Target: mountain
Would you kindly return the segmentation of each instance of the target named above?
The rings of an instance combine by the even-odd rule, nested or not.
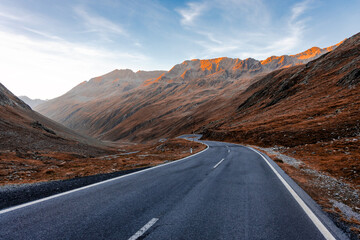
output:
[[[311,144],[321,141],[328,141],[345,137],[352,137],[360,135],[360,91],[359,87],[360,79],[360,33],[346,40],[346,41],[333,51],[326,54],[317,59],[306,64],[275,71],[262,77],[240,94],[231,99],[229,105],[237,106],[231,115],[217,119],[218,121],[209,124],[203,128],[204,135],[209,138],[240,141],[265,146],[272,146],[276,144],[289,147],[305,144]]]
[[[87,131],[87,126],[84,122],[84,119],[80,120],[75,117],[82,112],[83,105],[91,103],[95,108],[97,107],[101,108],[100,103],[102,104],[110,99],[116,99],[121,95],[128,92],[142,84],[147,79],[154,79],[164,73],[164,71],[139,71],[135,73],[132,70],[126,69],[124,70],[115,70],[102,76],[96,77],[81,83],[62,96],[48,101],[35,107],[35,110],[48,117],[73,129],[85,133],[90,133]],[[89,110],[92,114],[93,110],[89,109]]]
[[[292,66],[304,64],[317,58],[324,54],[332,51],[342,44],[345,40],[343,40],[335,45],[325,48],[313,47],[303,52],[294,55],[272,56],[266,59],[261,61],[261,64],[266,66],[270,69],[274,70],[275,69],[291,67]]]
[[[273,71],[277,69],[285,68],[306,63],[324,54],[333,50],[343,42],[343,41],[335,45],[327,48],[322,48],[314,47],[298,54],[294,55],[273,56],[260,61],[250,58],[243,60],[237,58],[235,59],[224,57],[220,58],[200,60],[198,59],[188,60],[176,65],[169,71],[156,79],[150,79],[146,81],[145,85],[149,85],[161,81],[184,82],[205,77],[208,77],[213,79],[218,78],[222,78],[237,79],[247,77],[252,77],[256,75]]]
[[[24,152],[31,151],[46,151],[69,152],[84,154],[103,154],[107,152],[107,147],[97,140],[86,137],[75,132],[54,121],[49,119],[34,111],[25,103],[13,94],[4,86],[0,82],[0,151],[20,151]]]
[[[47,101],[46,100],[36,99],[30,99],[29,97],[25,96],[19,96],[18,98],[24,102],[28,105],[33,109],[34,108],[38,105],[43,103]]]
[[[152,72],[140,72],[134,73],[130,70],[116,70],[103,76],[92,79],[77,86],[64,95],[37,106],[35,110],[54,120],[59,122],[72,129],[91,136],[106,140],[117,140],[123,138],[127,138],[134,141],[145,141],[166,136],[173,136],[194,127],[192,121],[201,122],[211,116],[211,111],[206,112],[198,119],[193,119],[193,113],[201,110],[203,105],[220,95],[226,99],[244,90],[261,76],[277,69],[285,68],[307,62],[336,48],[336,45],[325,49],[314,48],[299,54],[290,56],[273,57],[260,61],[250,58],[244,60],[228,58],[220,58],[204,60],[194,59],[176,65],[167,72],[156,71]],[[213,109],[221,108],[223,104],[221,100]]]

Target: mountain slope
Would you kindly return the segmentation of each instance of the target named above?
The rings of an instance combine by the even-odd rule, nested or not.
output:
[[[264,61],[260,61],[249,58],[244,60],[227,58],[221,58],[205,60],[195,59],[176,65],[168,72],[150,72],[144,77],[138,77],[143,83],[138,87],[125,91],[124,83],[129,84],[128,75],[135,75],[129,70],[117,70],[99,78],[95,78],[76,87],[61,97],[51,100],[35,108],[39,112],[73,129],[92,136],[108,140],[117,140],[123,138],[142,141],[165,136],[174,136],[194,125],[183,119],[191,119],[194,112],[201,109],[202,105],[221,94],[226,98],[231,97],[231,95],[244,90],[260,76],[280,68],[284,68],[306,62],[327,52],[337,46],[331,48],[315,51],[306,51],[300,54],[291,56],[273,57]],[[210,117],[210,111],[195,121],[200,122]],[[114,76],[121,73],[122,75]],[[122,83],[118,86],[118,82]],[[223,104],[219,103],[219,107]]]
[[[81,135],[43,116],[36,112],[32,111],[30,107],[14,95],[4,86],[0,82],[0,151],[14,151],[59,151],[64,152],[87,153],[97,154],[106,152],[105,147],[101,142]]]
[[[360,113],[359,109],[360,103],[359,85],[360,77],[360,35],[358,34],[346,41],[335,50],[307,64],[272,72],[260,79],[243,93],[232,100],[233,104],[238,103],[238,109],[229,117],[221,120],[215,128],[219,131],[231,135],[233,131],[238,132],[237,137],[242,140],[264,145],[280,144],[286,146],[310,143],[321,141],[328,141],[338,137],[355,136],[360,133]]]
[[[116,99],[121,95],[139,86],[147,79],[156,78],[165,72],[163,71],[139,71],[135,73],[128,69],[124,70],[115,70],[102,76],[97,77],[83,82],[75,87],[65,94],[57,98],[48,101],[35,107],[35,110],[46,116],[75,130],[85,133],[90,133],[87,130],[88,126],[84,123],[84,119],[75,118],[79,113],[83,113],[82,110],[84,104],[92,103],[95,111],[96,107],[102,107],[98,104],[108,101],[104,99]],[[83,117],[88,118],[88,113]],[[89,111],[93,114],[93,109]]]

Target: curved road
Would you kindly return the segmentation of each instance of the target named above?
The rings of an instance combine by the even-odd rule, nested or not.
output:
[[[38,201],[0,211],[0,239],[307,239],[326,239],[262,156],[248,148],[233,144],[205,141],[210,146],[207,150],[188,158],[103,182]],[[319,218],[331,235],[326,238],[343,238],[331,222],[324,215],[307,195],[285,176],[287,180]]]

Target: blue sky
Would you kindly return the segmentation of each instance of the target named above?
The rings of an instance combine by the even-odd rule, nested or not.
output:
[[[0,66],[1,82],[17,95],[26,95],[32,98],[49,99],[61,95],[82,81],[104,74],[115,69],[129,68],[133,70],[168,70],[174,65],[193,58],[205,59],[225,56],[244,59],[250,57],[261,60],[271,55],[294,54],[314,46],[327,47],[355,34],[360,30],[360,0],[335,1],[329,0],[218,0],[195,1],[105,0],[100,1],[94,0],[0,0]]]

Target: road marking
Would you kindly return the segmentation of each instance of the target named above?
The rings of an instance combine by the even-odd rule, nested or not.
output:
[[[152,219],[138,231],[132,236],[128,239],[131,240],[135,240],[142,236],[146,231],[156,223],[159,219],[158,218],[154,218]]]
[[[224,159],[221,160],[213,167],[214,169],[224,161]]]
[[[285,180],[270,163],[264,156],[262,153],[252,148],[248,147],[248,148],[257,153],[261,156],[270,167],[276,175],[285,186],[287,189],[302,208],[304,211],[315,225],[325,238],[325,239],[330,240],[336,240],[336,239],[329,231],[319,219],[305,203],[300,197]]]
[[[230,153],[230,149],[228,149],[228,153]]]
[[[0,215],[9,212],[26,207],[32,205],[49,200],[62,196],[70,194],[79,191],[96,186],[113,181],[130,176],[148,171],[168,165],[182,161],[195,156],[204,152],[208,150],[210,146],[205,143],[204,143],[207,147],[207,148],[197,153],[181,159],[170,162],[152,167],[142,170],[128,174],[113,178],[103,181],[92,184],[78,188],[64,192],[60,193],[47,197],[29,202],[18,205],[8,208],[1,210],[0,211]]]

